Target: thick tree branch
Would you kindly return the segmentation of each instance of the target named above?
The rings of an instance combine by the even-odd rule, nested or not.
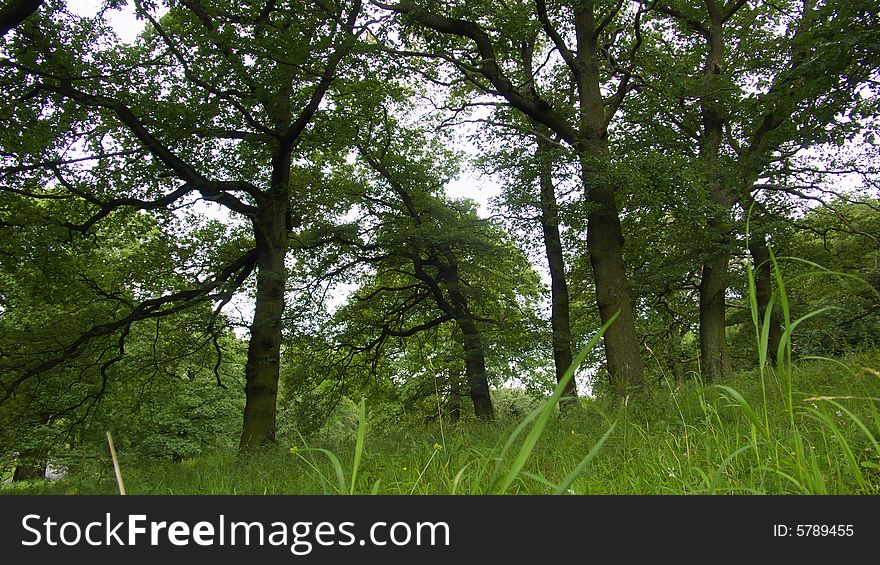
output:
[[[329,57],[320,80],[306,105],[284,133],[282,137],[282,143],[291,143],[299,137],[311,121],[330,86],[335,79],[338,66],[341,61],[352,49],[357,35],[354,30],[356,22],[362,8],[362,0],[356,0],[349,13],[345,25],[346,38],[335,48],[333,53]]]
[[[8,0],[5,7],[0,10],[0,39],[9,31],[21,23],[35,12],[42,5],[44,0]]]
[[[243,191],[258,200],[263,196],[257,187],[245,181],[211,181],[202,176],[195,168],[181,159],[169,148],[158,140],[128,106],[117,100],[109,97],[89,94],[74,88],[70,82],[64,82],[59,86],[42,83],[41,88],[58,94],[87,106],[103,108],[113,111],[122,123],[156,159],[173,171],[178,178],[191,185],[207,200],[215,201],[233,211],[251,217],[255,214],[256,208],[241,201],[227,191]]]
[[[662,13],[684,24],[689,28],[697,32],[707,39],[712,35],[707,25],[703,22],[685,14],[679,10],[672,7],[663,2],[658,2],[656,5],[656,9]]]
[[[582,75],[581,70],[577,63],[575,55],[567,45],[557,30],[553,25],[548,15],[545,0],[536,0],[536,9],[538,17],[544,31],[550,38],[565,62],[569,67],[575,78],[576,82],[580,82]]]
[[[217,299],[222,299],[235,290],[255,269],[257,255],[256,250],[251,250],[223,269],[214,279],[195,288],[177,292],[140,302],[124,317],[110,322],[94,325],[76,339],[61,348],[57,353],[29,368],[22,370],[19,376],[10,383],[3,383],[3,395],[0,399],[0,405],[10,398],[21,385],[29,379],[52,369],[73,358],[94,339],[113,334],[120,330],[127,333],[129,327],[135,322],[174,314],[200,304]],[[229,289],[213,292],[229,284],[231,279],[234,283]]]
[[[63,177],[56,169],[55,174],[57,180],[71,193],[91,203],[99,206],[100,210],[82,224],[65,223],[64,227],[74,231],[88,232],[95,224],[116,210],[122,207],[130,207],[142,210],[153,210],[166,208],[195,190],[191,185],[187,184],[156,200],[151,201],[134,198],[118,198],[103,202],[87,192],[79,189]]]
[[[514,107],[551,129],[565,141],[573,146],[577,146],[579,138],[577,131],[544,100],[529,92],[523,92],[516,88],[499,64],[494,45],[486,31],[474,22],[452,18],[430,12],[417,6],[411,0],[403,0],[397,4],[389,4],[377,1],[371,2],[376,6],[394,12],[407,15],[427,27],[439,32],[454,35],[471,40],[480,58],[480,72],[493,86],[499,95],[506,99]]]

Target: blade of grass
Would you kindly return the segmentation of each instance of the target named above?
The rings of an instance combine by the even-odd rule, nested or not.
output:
[[[615,421],[610,427],[591,449],[572,472],[556,487],[554,494],[559,495],[566,493],[570,487],[596,455],[613,432],[617,424]]]
[[[341,494],[346,491],[346,483],[343,469],[340,461],[334,453],[324,448],[308,448],[303,448],[293,452],[300,457],[302,452],[316,452],[324,454],[330,461],[335,471],[337,483],[337,491]]]
[[[362,397],[358,407],[359,419],[357,438],[351,477],[351,483],[349,492],[350,496],[354,494],[357,475],[360,464],[364,444],[365,436],[366,419],[365,414],[365,401]]]
[[[514,429],[509,435],[502,449],[497,458],[493,476],[496,477],[500,475],[500,469],[502,464],[505,459],[508,452],[513,445],[515,441],[529,425],[533,421],[542,413],[545,406],[541,405],[531,411]]]
[[[126,493],[122,477],[121,470],[116,453],[112,438],[111,432],[107,430],[106,436],[111,456],[118,488],[120,495],[125,495]]]
[[[533,480],[551,489],[555,489],[556,485],[544,477],[538,474],[528,471],[524,471],[520,474],[525,477]]]
[[[544,405],[538,415],[535,423],[526,437],[518,453],[501,482],[497,490],[499,494],[506,492],[524,466],[535,447],[554,409],[558,403],[567,384],[573,377],[574,373],[590,351],[599,341],[606,330],[617,318],[618,312],[608,320],[580,351],[571,365],[566,371],[550,398]]]
[[[754,426],[762,431],[762,435],[769,439],[769,431],[765,428],[763,423],[753,409],[742,395],[738,391],[731,387],[726,385],[711,385],[721,390],[725,393],[725,398],[734,401],[748,418]]]
[[[732,461],[741,453],[750,448],[754,448],[754,444],[748,444],[741,447],[726,457],[716,471],[709,486],[709,490],[708,494],[714,494],[723,473],[723,472]]]
[[[862,421],[854,413],[837,401],[832,399],[829,402],[848,416],[865,434],[872,444],[877,453],[880,453],[880,445],[874,435]]]
[[[837,440],[836,444],[840,446],[844,453],[846,460],[855,476],[855,478],[861,487],[865,487],[867,484],[865,480],[860,466],[848,442],[838,426],[831,416],[824,412],[809,406],[806,410],[806,415],[826,425]]]

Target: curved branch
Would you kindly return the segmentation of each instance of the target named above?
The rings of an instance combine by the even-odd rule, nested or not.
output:
[[[114,321],[94,325],[76,339],[61,348],[56,355],[25,370],[10,384],[3,383],[3,395],[0,399],[0,405],[10,398],[21,385],[29,379],[52,369],[79,354],[86,345],[96,338],[111,335],[120,330],[127,334],[129,326],[138,321],[162,317],[174,314],[203,303],[217,299],[223,299],[231,293],[252,273],[256,266],[257,250],[250,250],[228,266],[214,279],[196,288],[142,301],[134,307],[128,315]],[[231,281],[231,288],[213,293]]]
[[[550,37],[557,50],[574,75],[577,81],[580,81],[581,73],[574,54],[566,44],[564,40],[552,24],[547,13],[546,4],[545,0],[536,0],[536,11],[545,33]]]
[[[87,106],[112,110],[122,123],[154,157],[171,170],[182,180],[191,185],[207,200],[215,201],[233,211],[253,218],[257,209],[225,191],[230,190],[243,191],[259,201],[262,197],[262,193],[256,186],[244,181],[211,181],[199,173],[196,169],[176,155],[171,149],[158,140],[128,106],[120,101],[110,97],[85,93],[73,87],[71,81],[64,81],[58,86],[42,83],[39,88],[58,94]]]
[[[517,88],[500,67],[492,40],[483,28],[474,22],[448,17],[419,8],[410,0],[403,0],[397,4],[389,4],[373,0],[373,4],[379,7],[393,12],[407,15],[426,27],[442,33],[458,36],[472,41],[481,59],[479,71],[493,86],[499,95],[506,99],[512,106],[551,129],[572,146],[577,146],[579,137],[577,131],[544,100],[536,96],[531,92],[523,92]]]

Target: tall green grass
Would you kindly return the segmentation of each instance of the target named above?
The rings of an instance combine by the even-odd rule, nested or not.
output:
[[[828,310],[810,312],[794,319],[780,262],[770,253],[777,288],[765,313],[759,316],[752,267],[746,264],[758,362],[756,370],[735,375],[729,382],[706,386],[697,376],[680,384],[664,378],[665,388],[654,388],[619,402],[580,398],[577,409],[558,410],[562,392],[587,354],[596,345],[612,320],[603,326],[584,347],[551,396],[544,403],[518,421],[439,423],[434,427],[415,420],[380,429],[373,427],[364,400],[358,406],[358,427],[348,437],[327,445],[310,446],[305,439],[271,452],[238,457],[233,453],[219,453],[180,463],[129,460],[119,453],[128,493],[187,494],[567,494],[880,494],[880,351],[833,360],[817,358],[795,363],[792,358],[792,337],[799,324]],[[97,473],[80,473],[58,482],[5,486],[1,492],[76,493],[114,493],[117,488],[110,464]],[[783,331],[775,366],[769,365],[769,326],[773,308],[780,309]],[[817,276],[835,275],[815,265]]]
[[[516,482],[526,479],[550,487],[555,494],[564,494],[584,470],[614,430],[616,423],[612,423],[605,433],[568,474],[556,485],[538,472],[524,470],[561,399],[564,391],[577,369],[616,318],[616,313],[596,333],[581,350],[558,383],[551,397],[535,409],[518,424],[508,436],[503,446],[497,446],[466,463],[456,472],[451,482],[450,494],[457,493],[466,470],[473,465],[476,471],[469,486],[471,491],[499,494],[507,493]],[[292,448],[291,452],[303,459],[310,468],[316,471],[322,485],[328,485],[332,482],[323,474],[313,460],[304,455],[316,451],[327,456],[334,468],[338,493],[342,493],[345,482],[345,474],[338,457],[328,450],[321,448]],[[363,452],[366,424],[365,406],[362,400],[359,406],[359,420],[349,494],[354,494],[356,476]],[[444,447],[440,444],[434,444],[434,449],[427,461],[421,468],[409,493],[414,494],[430,466]],[[379,493],[381,479],[377,479],[370,492]],[[515,448],[522,434],[526,434],[516,450]],[[438,428],[443,439],[442,419]]]
[[[880,367],[880,351],[832,361],[820,360],[789,364],[787,377],[772,367],[764,368],[764,385],[757,370],[735,375],[735,385],[705,385],[697,379],[647,391],[625,403],[604,404],[596,400],[580,399],[582,409],[565,411],[547,419],[536,442],[525,442],[538,420],[538,411],[519,421],[503,419],[491,425],[471,420],[456,424],[444,423],[444,438],[437,427],[415,420],[380,429],[370,421],[368,406],[359,407],[360,423],[348,438],[312,448],[301,442],[293,454],[288,446],[271,452],[240,457],[233,453],[217,453],[182,462],[134,460],[122,451],[119,456],[128,494],[351,494],[554,494],[875,494],[880,493],[880,412],[880,378],[873,368]],[[3,492],[70,493],[116,493],[116,481],[109,461],[96,473],[72,473],[66,480],[3,487]],[[790,404],[784,377],[792,380]],[[523,462],[514,475],[513,461]]]

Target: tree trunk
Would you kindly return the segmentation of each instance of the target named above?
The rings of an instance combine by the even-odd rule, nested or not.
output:
[[[715,203],[720,206],[718,211],[722,216],[711,219],[708,226],[713,242],[702,267],[699,291],[700,351],[703,378],[707,382],[722,381],[732,370],[726,338],[726,293],[728,286],[728,275],[731,253],[730,249],[731,239],[728,214],[732,204],[727,200],[726,193],[718,189],[713,195]]]
[[[462,332],[465,358],[466,376],[470,397],[473,403],[475,415],[481,420],[492,420],[494,416],[494,409],[491,399],[485,364],[484,350],[480,336],[475,324],[471,319],[466,318],[457,321]]]
[[[585,178],[587,186],[587,200],[589,204],[587,239],[596,290],[596,297],[601,320],[603,325],[617,313],[618,317],[603,335],[607,367],[613,387],[623,394],[631,387],[642,387],[644,383],[640,348],[635,329],[635,318],[622,250],[623,238],[613,189],[601,183],[591,186]]]
[[[753,260],[756,298],[760,323],[764,323],[765,315],[770,303],[772,295],[772,271],[770,253],[764,236],[756,234],[749,243],[749,250]],[[782,329],[777,309],[772,309],[769,320],[768,347],[768,358],[774,366],[777,362],[777,353],[782,334]]]
[[[539,147],[536,153],[540,175],[541,224],[551,281],[551,314],[552,344],[557,382],[561,382],[565,373],[573,363],[570,322],[569,293],[566,278],[564,258],[559,228],[558,205],[552,178],[552,166],[551,155],[545,143],[539,142]],[[577,396],[577,389],[575,379],[571,378],[566,386],[563,395],[562,408],[573,403]]]
[[[700,286],[700,350],[703,376],[706,382],[718,381],[730,373],[731,367],[726,338],[726,321],[725,298],[727,286],[727,275],[730,257],[729,252],[719,251],[703,265]]]
[[[594,2],[583,2],[575,4],[574,17],[577,50],[575,65],[578,70],[579,126],[579,149],[581,176],[588,208],[587,242],[596,290],[596,300],[602,324],[617,316],[603,335],[607,368],[613,389],[622,395],[632,388],[640,388],[644,386],[643,368],[639,341],[636,334],[634,309],[631,301],[630,288],[623,255],[623,240],[614,184],[609,181],[607,168],[610,162],[608,138],[608,121],[601,84],[597,22],[594,11],[597,7]]]
[[[271,202],[261,206],[259,216],[254,222],[257,250],[257,283],[255,307],[245,371],[246,377],[246,400],[242,435],[240,441],[240,451],[267,446],[275,443],[277,399],[282,333],[282,317],[285,305],[284,294],[286,279],[285,259],[287,248],[286,194],[277,193]]]
[[[432,257],[431,264],[438,269],[440,278],[446,289],[447,299],[437,281],[425,272],[424,263],[416,250],[412,256],[416,277],[427,284],[437,304],[441,310],[455,320],[462,333],[462,339],[465,361],[466,379],[469,389],[469,393],[474,405],[475,415],[481,419],[490,420],[494,418],[494,411],[489,391],[489,385],[486,372],[484,350],[478,329],[469,310],[467,299],[460,289],[457,260],[452,252],[448,250],[444,253],[446,263],[436,256]]]
[[[470,396],[474,406],[475,415],[482,420],[490,420],[494,419],[494,413],[486,370],[483,344],[477,327],[470,315],[466,299],[458,287],[457,264],[450,259],[450,265],[443,272],[447,290],[456,321],[462,333],[462,339],[465,361],[465,374]]]
[[[478,329],[470,312],[467,299],[460,287],[457,257],[448,249],[444,254],[445,263],[437,258],[435,265],[439,271],[446,289],[448,300],[444,299],[439,287],[434,283],[429,282],[436,300],[441,309],[452,316],[461,330],[465,361],[465,375],[476,416],[483,420],[494,420],[494,413],[486,369],[483,343]],[[420,262],[416,261],[417,276],[424,280],[431,281],[420,267]]]
[[[708,229],[714,243],[702,267],[700,289],[700,349],[703,378],[708,382],[720,380],[730,372],[731,365],[727,347],[725,302],[730,255],[729,246],[730,239],[729,218],[734,200],[727,194],[719,158],[727,117],[726,109],[718,103],[717,92],[719,87],[717,77],[721,74],[724,54],[723,15],[714,3],[707,3],[708,17],[707,53],[703,69],[703,90],[700,100],[700,108],[702,124],[699,152],[705,175],[706,193],[717,209],[713,212],[718,216],[708,218]]]

